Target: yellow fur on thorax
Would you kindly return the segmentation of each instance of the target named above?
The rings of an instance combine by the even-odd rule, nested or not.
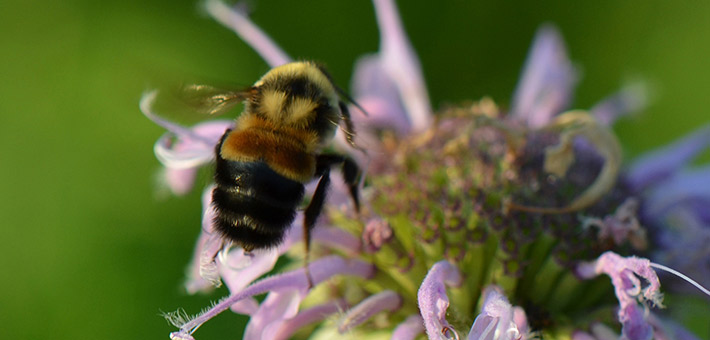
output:
[[[293,98],[287,106],[286,103],[287,95],[285,92],[273,90],[267,90],[262,92],[262,96],[260,102],[259,113],[265,116],[272,121],[291,126],[301,128],[308,126],[315,118],[314,111],[319,104],[307,98]]]
[[[315,116],[313,112],[318,105],[318,104],[313,101],[306,98],[294,98],[291,103],[286,110],[285,121],[286,124],[295,125],[295,126],[304,127],[311,123],[315,118]]]
[[[273,90],[266,90],[261,93],[260,112],[275,122],[280,122],[298,127],[303,127],[309,124],[315,117],[311,114],[318,104],[306,98],[295,98],[289,103],[288,107],[284,107],[284,103],[286,102],[287,94],[281,91]],[[266,74],[258,81],[253,85],[257,88],[267,82],[278,82],[278,78],[285,79],[300,77],[305,78],[312,82],[322,92],[322,96],[329,98],[331,106],[337,107],[338,103],[338,97],[335,88],[330,80],[317,66],[310,62],[295,62],[275,67]]]
[[[264,91],[261,93],[261,97],[259,109],[259,113],[263,114],[273,121],[278,123],[281,119],[283,107],[288,95],[284,92],[280,91],[268,90],[270,91]]]
[[[316,133],[287,126],[278,126],[269,121],[254,115],[243,115],[237,121],[236,128],[227,136],[220,151],[222,158],[232,161],[248,162],[261,161],[267,163],[272,170],[287,178],[304,183],[311,182],[315,173],[315,155],[318,148],[318,139]]]

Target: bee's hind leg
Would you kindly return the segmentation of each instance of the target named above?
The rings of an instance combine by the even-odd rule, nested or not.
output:
[[[347,185],[356,210],[359,214],[360,203],[359,198],[358,182],[359,168],[353,160],[346,156],[335,154],[322,154],[317,156],[316,173],[316,177],[320,177],[320,179],[310,203],[305,210],[303,227],[305,251],[305,270],[310,288],[314,285],[311,277],[309,268],[310,242],[310,233],[323,209],[328,189],[330,185],[330,175],[331,167],[337,165],[341,165],[344,180]]]
[[[328,188],[330,184],[330,167],[324,167],[320,174],[320,179],[310,203],[307,207],[304,214],[304,222],[303,227],[305,251],[305,272],[307,277],[309,288],[313,287],[313,282],[310,273],[309,266],[310,244],[311,238],[310,233],[315,224],[318,217],[322,211],[324,204]]]

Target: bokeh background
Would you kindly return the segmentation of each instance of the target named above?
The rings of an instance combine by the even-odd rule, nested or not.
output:
[[[137,104],[142,92],[163,79],[198,78],[249,85],[268,69],[265,63],[235,35],[202,14],[196,1],[92,1],[86,0],[46,1],[4,0],[0,6],[0,244],[0,339],[167,339],[172,328],[158,314],[182,307],[194,313],[226,292],[208,296],[186,297],[180,285],[200,224],[199,190],[183,198],[161,197],[154,181],[159,165],[152,153],[152,143],[164,132],[141,115]],[[629,79],[646,78],[654,87],[653,103],[643,114],[622,121],[616,128],[629,156],[663,144],[710,121],[710,1],[593,1],[398,1],[404,23],[422,62],[434,107],[489,95],[504,105],[508,103],[536,28],[543,22],[554,22],[564,35],[571,58],[578,63],[584,75],[577,92],[575,107],[587,108]],[[305,0],[301,1],[252,0],[253,19],[293,56],[324,61],[339,84],[348,84],[355,58],[378,49],[378,33],[370,1]],[[679,311],[701,338],[709,339],[710,300],[672,297],[666,302],[690,306]],[[240,317],[226,313],[199,330],[199,339],[240,339]]]

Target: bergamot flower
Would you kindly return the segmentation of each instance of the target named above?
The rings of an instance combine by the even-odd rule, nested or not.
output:
[[[488,340],[549,339],[694,339],[692,335],[663,315],[661,281],[656,270],[676,271],[646,258],[677,268],[707,283],[709,269],[706,237],[710,219],[704,208],[708,201],[710,174],[706,168],[688,169],[687,164],[710,140],[707,128],[676,144],[639,159],[626,169],[621,144],[609,127],[619,117],[642,108],[646,102],[641,86],[629,85],[588,110],[570,110],[574,88],[580,77],[566,52],[560,33],[551,24],[541,28],[534,40],[510,109],[505,111],[489,98],[432,111],[420,63],[404,31],[393,0],[373,0],[381,34],[380,51],[357,60],[351,88],[354,99],[369,116],[353,115],[358,133],[356,144],[369,151],[368,156],[353,152],[366,172],[362,213],[355,214],[344,185],[335,182],[328,199],[328,210],[312,233],[312,260],[305,269],[302,264],[302,219],[297,217],[281,245],[273,249],[250,252],[225,244],[214,232],[211,187],[206,188],[203,203],[203,222],[186,285],[188,292],[205,291],[224,282],[231,293],[198,315],[176,312],[165,315],[178,329],[172,339],[193,339],[196,329],[226,309],[251,316],[243,339],[341,339],[484,339]],[[147,92],[140,105],[145,115],[170,131],[155,144],[156,155],[168,170],[168,182],[177,194],[192,188],[195,169],[210,162],[218,139],[233,122],[217,121],[184,128],[153,114],[154,92]],[[272,68],[292,60],[237,7],[228,6],[219,0],[206,1],[207,12],[251,45]],[[273,273],[278,258],[292,258],[291,266]],[[348,148],[342,135],[338,147]]]

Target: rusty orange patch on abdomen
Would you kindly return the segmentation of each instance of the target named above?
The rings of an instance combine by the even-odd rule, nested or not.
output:
[[[315,157],[308,142],[311,138],[301,138],[297,134],[289,133],[291,131],[271,131],[258,128],[250,128],[242,130],[234,130],[227,137],[222,146],[220,153],[225,160],[246,162],[263,161],[276,172],[287,178],[304,183],[310,182],[315,174]],[[306,139],[305,143],[299,139]]]

